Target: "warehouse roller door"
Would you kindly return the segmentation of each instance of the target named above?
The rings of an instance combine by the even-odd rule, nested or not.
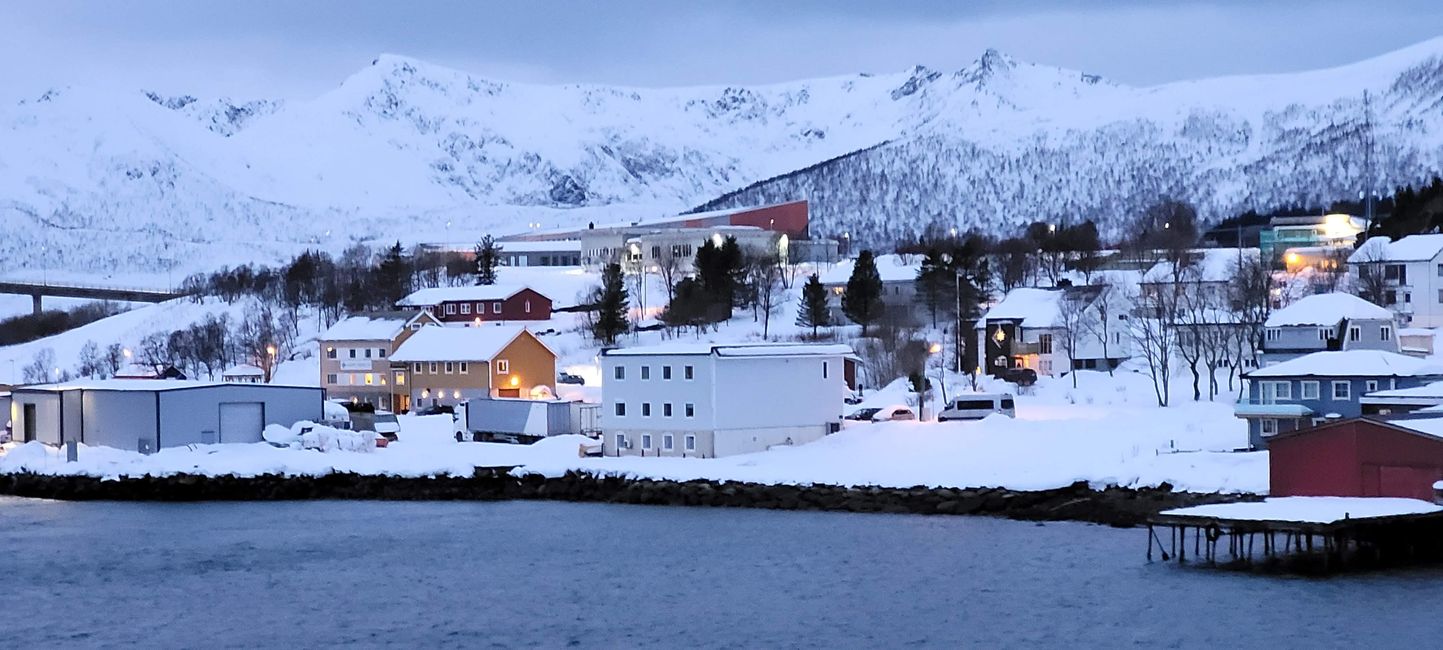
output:
[[[220,403],[219,408],[219,443],[248,443],[262,441],[261,435],[264,424],[264,405],[259,402],[250,402],[246,403]]]

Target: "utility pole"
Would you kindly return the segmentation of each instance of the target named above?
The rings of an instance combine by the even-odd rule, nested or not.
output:
[[[1372,232],[1374,224],[1374,214],[1373,203],[1375,182],[1373,160],[1374,137],[1371,113],[1371,104],[1369,92],[1365,89],[1363,94],[1364,114],[1364,169],[1365,195],[1364,200],[1366,232]]]

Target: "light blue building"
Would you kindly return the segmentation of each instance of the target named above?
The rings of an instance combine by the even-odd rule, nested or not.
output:
[[[1320,351],[1244,374],[1243,394],[1235,407],[1236,415],[1248,421],[1250,446],[1263,450],[1272,436],[1312,426],[1324,420],[1359,417],[1362,413],[1363,396],[1371,392],[1415,387],[1443,379],[1443,367],[1426,360],[1380,350]]]
[[[1260,366],[1267,366],[1320,351],[1361,350],[1365,349],[1401,352],[1394,315],[1391,311],[1356,296],[1344,293],[1328,293],[1308,296],[1272,313],[1264,323],[1264,336]]]

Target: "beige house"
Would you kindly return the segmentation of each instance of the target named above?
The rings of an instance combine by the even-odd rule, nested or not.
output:
[[[554,394],[556,374],[556,354],[524,326],[483,325],[477,327],[455,328],[424,328],[412,336],[389,357],[393,372],[409,375],[408,404],[413,408],[456,404],[469,399],[487,397],[546,397]]]
[[[410,397],[406,372],[392,369],[390,357],[400,345],[421,329],[429,326],[440,330],[441,323],[429,313],[422,311],[369,312],[339,321],[320,336],[320,382],[328,398],[372,404],[381,409],[403,411],[410,409]]]

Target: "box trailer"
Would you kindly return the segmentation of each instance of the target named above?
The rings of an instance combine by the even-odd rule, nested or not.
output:
[[[569,434],[599,435],[599,404],[576,401],[538,400],[511,398],[479,398],[463,402],[455,415],[459,437],[481,441],[494,441],[533,442],[545,437]]]

